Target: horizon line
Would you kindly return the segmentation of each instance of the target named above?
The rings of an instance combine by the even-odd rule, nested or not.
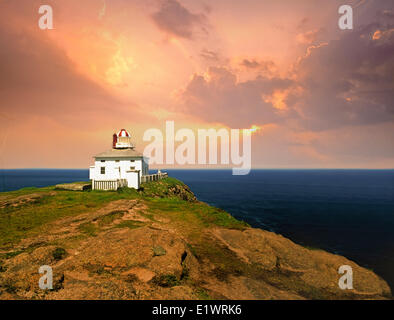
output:
[[[316,167],[318,168],[309,167],[311,168],[288,167],[289,168],[273,167],[255,167],[250,170],[394,170],[394,168],[359,168],[355,167],[349,168],[340,167],[322,168]],[[89,168],[56,168],[34,167],[28,167],[24,168],[0,168],[0,172],[2,170],[89,170]],[[148,170],[232,170],[232,168],[204,168],[198,167],[200,168],[154,168]]]

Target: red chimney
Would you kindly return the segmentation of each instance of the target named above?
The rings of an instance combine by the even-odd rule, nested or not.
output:
[[[113,148],[116,148],[117,139],[117,135],[115,132],[113,135]]]

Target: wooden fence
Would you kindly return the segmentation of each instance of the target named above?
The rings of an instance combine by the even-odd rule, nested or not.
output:
[[[168,173],[156,173],[158,174],[144,175],[141,178],[141,183],[154,181],[158,181],[164,178],[168,177]]]
[[[127,185],[127,180],[125,179],[119,179],[117,180],[93,180],[92,185],[92,190],[106,190],[104,191],[112,190],[116,190],[119,188],[128,186]]]

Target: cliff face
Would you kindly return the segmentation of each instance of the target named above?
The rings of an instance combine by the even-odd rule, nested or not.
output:
[[[270,232],[251,228],[246,224],[236,220],[224,211],[199,202],[187,186],[174,179],[169,178],[158,182],[146,183],[142,191],[124,190],[117,192],[86,191],[82,192],[60,191],[50,188],[25,190],[0,194],[1,225],[0,230],[0,299],[20,298],[25,299],[210,299],[379,299],[391,297],[390,290],[386,283],[371,271],[363,268],[343,257],[318,250],[309,250],[283,237]],[[352,265],[354,290],[341,290],[338,286],[338,268],[342,265]],[[45,291],[38,288],[39,273],[38,269],[42,264],[53,267],[54,289]]]

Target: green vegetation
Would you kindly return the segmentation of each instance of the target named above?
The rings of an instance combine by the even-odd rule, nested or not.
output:
[[[202,300],[210,300],[211,298],[208,293],[207,293],[205,289],[201,288],[198,288],[196,291],[196,293],[199,299]]]
[[[240,221],[221,209],[213,207],[205,203],[199,202],[195,203],[181,200],[176,198],[161,198],[157,199],[149,199],[149,212],[156,214],[164,213],[174,221],[192,226],[198,229],[215,225],[233,229],[242,230],[250,226],[246,222]]]
[[[126,212],[124,211],[119,210],[115,210],[97,219],[98,223],[98,225],[102,227],[110,224],[115,220],[122,217]]]
[[[90,236],[96,236],[97,232],[98,232],[99,228],[97,225],[90,222],[85,222],[87,223],[84,223],[79,226],[79,230],[84,233]]]
[[[145,225],[146,224],[141,222],[129,220],[126,220],[121,222],[120,223],[115,225],[115,228],[124,228],[135,229],[141,227]]]
[[[303,257],[320,263],[319,252],[301,249],[288,250],[288,243],[281,237],[276,238],[267,233],[265,238],[259,233],[230,231],[225,229],[245,230],[250,225],[236,219],[223,210],[198,201],[186,185],[173,178],[143,184],[141,190],[123,188],[116,191],[79,191],[57,190],[53,187],[43,188],[27,188],[12,192],[0,193],[0,295],[4,292],[21,297],[29,290],[22,286],[20,281],[13,280],[14,275],[22,276],[30,274],[32,265],[36,268],[37,261],[60,261],[67,257],[67,263],[57,263],[55,267],[59,268],[54,283],[54,291],[62,289],[64,284],[64,270],[86,269],[95,282],[86,282],[90,291],[96,290],[92,297],[102,298],[101,286],[112,290],[108,298],[124,297],[123,289],[129,290],[126,298],[140,298],[145,296],[136,293],[133,283],[140,286],[142,281],[150,281],[151,287],[144,293],[155,297],[155,292],[172,291],[162,289],[181,285],[190,288],[189,293],[180,291],[175,293],[205,299],[220,299],[226,295],[227,289],[221,290],[221,283],[233,284],[238,277],[252,280],[250,289],[245,283],[245,288],[265,294],[273,289],[280,294],[288,292],[290,299],[293,294],[312,299],[334,299],[338,292],[321,287],[319,278],[316,284],[305,281],[303,267],[299,260]],[[261,253],[249,248],[253,235],[262,245],[269,244],[273,250],[265,249]],[[205,290],[208,278],[217,287]],[[115,284],[125,280],[127,285],[118,290]],[[114,250],[96,250],[103,244]],[[351,293],[344,292],[341,297],[352,298]],[[265,266],[260,259],[267,259],[271,266]],[[156,264],[152,271],[150,259],[155,259]],[[255,281],[262,283],[262,290],[254,285]],[[148,246],[140,238],[151,240]],[[131,268],[138,268],[132,274],[128,274]],[[114,228],[127,228],[132,230],[118,230]],[[22,252],[23,256],[13,259]],[[119,200],[132,200],[112,203]]]
[[[16,251],[8,252],[4,254],[0,255],[2,256],[6,259],[8,259],[16,256],[24,252],[25,251],[19,250]]]
[[[66,254],[66,250],[64,248],[58,247],[53,251],[53,253],[52,254],[54,259],[57,261],[58,261],[64,258]]]
[[[173,287],[181,284],[180,283],[180,282],[175,275],[171,274],[163,274],[159,276],[155,276],[151,281],[155,284],[162,287]]]
[[[161,246],[157,246],[153,248],[153,256],[161,256],[166,254],[166,250],[162,247]]]
[[[124,188],[114,191],[99,191],[95,190],[79,191],[55,190],[55,187],[37,188],[25,188],[20,190],[0,193],[0,249],[10,249],[23,238],[44,232],[50,223],[58,219],[71,216],[77,216],[83,213],[93,212],[112,201],[123,199],[139,199],[144,201],[149,208],[142,214],[153,221],[156,214],[169,216],[171,220],[181,224],[190,223],[197,229],[214,225],[243,230],[248,224],[237,220],[226,212],[220,209],[212,207],[204,203],[195,201],[194,196],[183,183],[173,178],[169,177],[160,181],[144,183],[139,191],[134,189]],[[79,230],[90,237],[96,235],[100,228],[110,224],[124,214],[120,211],[115,211],[99,219],[94,223],[90,222],[79,225]],[[144,224],[126,220],[118,224],[117,227],[139,228]]]
[[[2,260],[1,262],[0,260],[0,272],[5,272],[7,269],[3,264]]]
[[[141,187],[143,196],[147,198],[156,197],[171,197],[171,195],[169,191],[170,188],[173,188],[177,186],[185,186],[184,183],[176,179],[171,177],[168,177],[160,181],[145,183],[143,183]]]
[[[112,192],[88,191],[84,192],[68,191],[55,191],[53,186],[46,188],[27,188],[17,191],[9,192],[0,194],[0,203],[4,201],[10,202],[18,197],[25,196],[32,192],[36,195],[41,195],[40,201],[28,202],[20,206],[0,206],[0,248],[9,248],[21,239],[27,236],[41,233],[47,224],[60,218],[71,216],[75,216],[85,212],[93,211],[98,208],[111,201],[128,197],[122,193]]]
[[[11,294],[16,293],[18,288],[17,287],[15,283],[12,279],[7,278],[1,283],[0,287],[3,287],[5,291]]]
[[[89,271],[90,274],[96,274],[101,275],[105,274],[109,274],[111,273],[107,270],[106,270],[104,265],[95,263],[88,263],[84,265],[84,268]]]

